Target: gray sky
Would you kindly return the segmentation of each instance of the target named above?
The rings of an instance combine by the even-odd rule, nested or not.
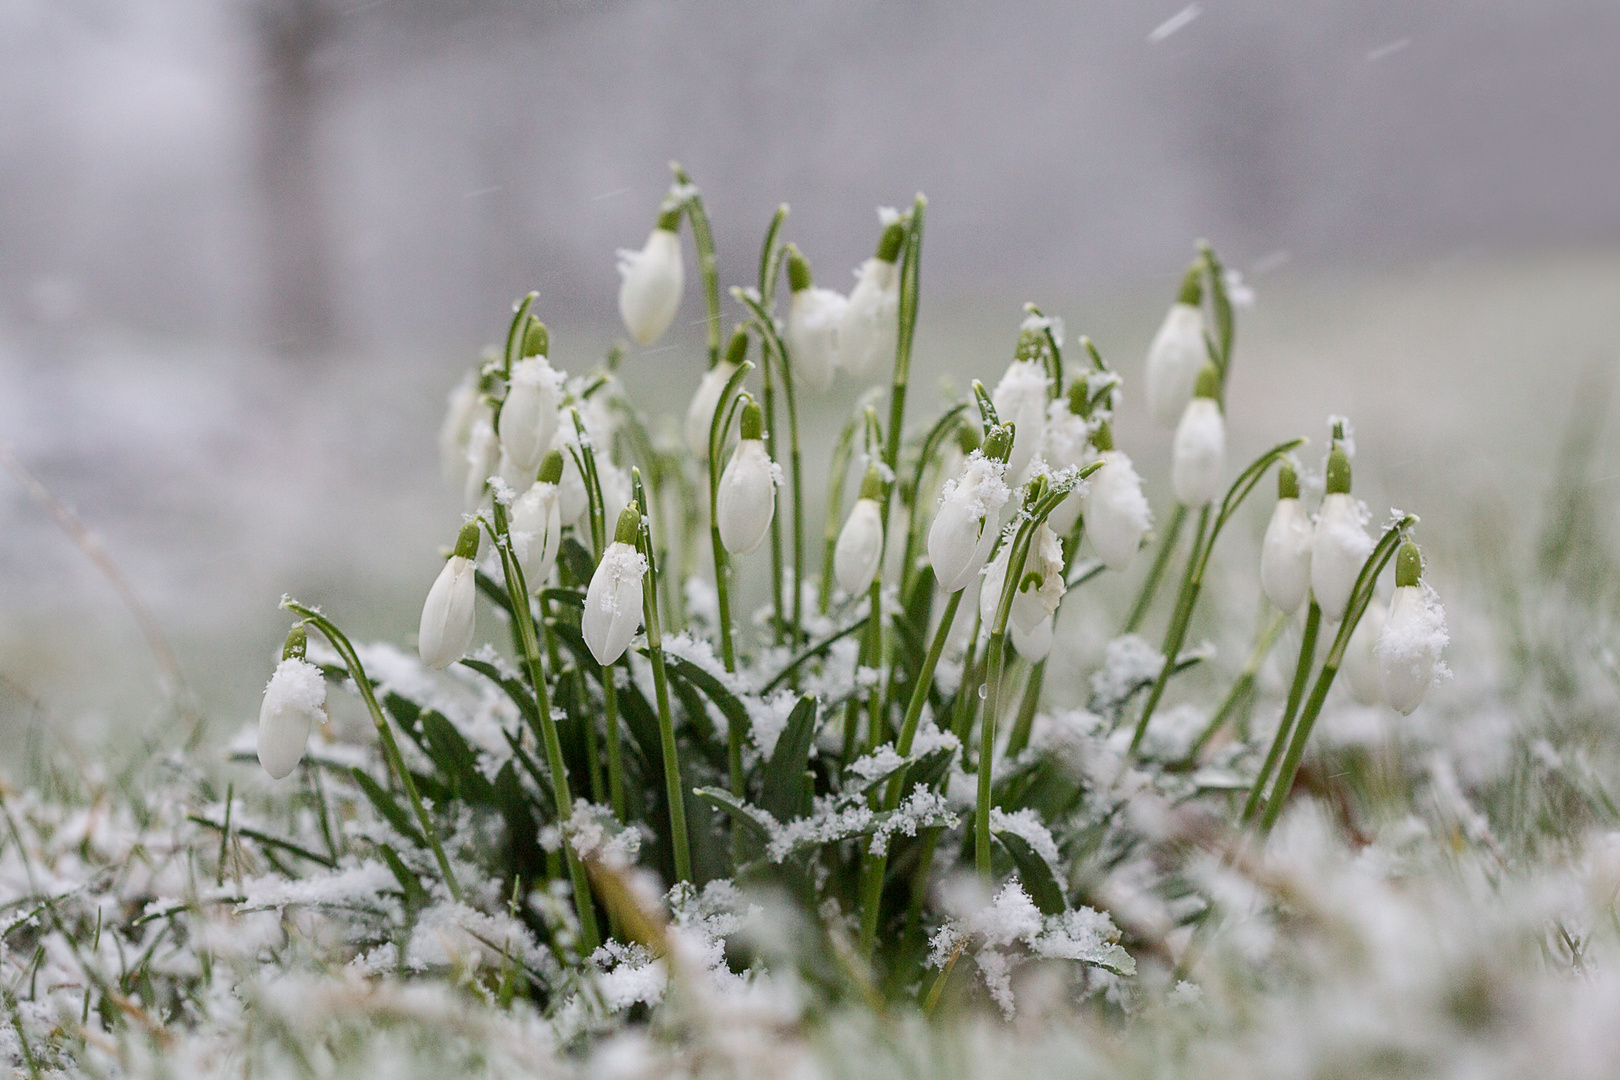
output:
[[[641,243],[674,157],[689,167],[713,204],[727,282],[743,280],[775,203],[792,203],[791,229],[825,280],[840,287],[876,237],[875,207],[931,196],[926,272],[936,294],[1059,298],[1130,291],[1175,274],[1201,235],[1250,270],[1395,266],[1492,251],[1612,245],[1620,236],[1620,6],[1606,0],[1435,2],[1352,0],[971,4],[800,0],[794,3],[520,3],[515,0],[327,0],[332,30],[314,57],[317,180],[301,200],[320,210],[330,250],[329,291],[347,339],[368,346],[471,346],[514,295],[538,286],[548,310],[579,321],[611,317],[612,248]],[[265,342],[267,228],[259,180],[266,72],[253,9],[297,0],[0,0],[0,323],[85,318],[177,334]]]

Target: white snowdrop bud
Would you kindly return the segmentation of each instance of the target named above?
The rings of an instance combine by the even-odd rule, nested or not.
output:
[[[850,295],[837,336],[840,365],[856,380],[865,380],[894,358],[898,338],[899,274],[896,264],[904,237],[904,227],[896,221],[885,229],[874,257],[867,259],[857,271],[857,282]]]
[[[1176,424],[1194,395],[1197,381],[1204,364],[1209,360],[1202,311],[1201,264],[1196,263],[1186,274],[1178,302],[1172,306],[1149,348],[1144,379],[1145,393],[1151,414],[1161,426],[1168,427]]]
[[[257,754],[261,765],[272,778],[279,780],[290,774],[302,758],[312,726],[326,719],[325,701],[326,683],[320,668],[304,660],[308,634],[300,624],[289,633],[280,661],[266,688],[260,712],[257,736]]]
[[[560,547],[562,524],[558,483],[563,473],[562,454],[552,449],[545,456],[539,468],[539,478],[514,504],[510,526],[513,548],[531,592],[538,592],[549,578]]]
[[[1383,678],[1375,653],[1375,646],[1387,618],[1387,611],[1383,604],[1375,598],[1369,602],[1348,643],[1341,667],[1347,677],[1353,698],[1361,705],[1372,706],[1382,703],[1384,699]]]
[[[748,347],[748,335],[740,328],[732,334],[725,358],[706,372],[691,400],[686,417],[685,434],[688,447],[700,462],[708,462],[709,444],[714,416],[725,387],[744,361]]]
[[[467,465],[463,485],[464,509],[469,513],[475,511],[483,500],[486,484],[489,477],[497,474],[500,461],[500,446],[491,422],[484,418],[478,418],[474,423],[470,434],[466,456]]]
[[[979,575],[995,539],[998,515],[1010,494],[1004,479],[1006,467],[1000,456],[1008,451],[1005,434],[997,431],[982,450],[974,450],[965,462],[960,476],[945,483],[927,541],[929,560],[940,588],[948,594],[963,589]]]
[[[643,580],[648,568],[647,561],[635,546],[641,518],[640,506],[632,501],[620,514],[612,543],[606,548],[588,587],[580,631],[594,657],[603,665],[612,664],[622,656],[640,625],[643,613]]]
[[[1178,501],[1192,509],[1202,508],[1218,496],[1226,465],[1226,436],[1224,419],[1217,397],[1219,390],[1219,374],[1213,363],[1206,363],[1198,378],[1196,395],[1187,403],[1174,436],[1172,448],[1172,485]]]
[[[505,487],[492,493],[499,498],[504,498],[509,502],[527,491],[534,482],[534,470],[521,468],[503,449],[500,456],[496,475]]]
[[[551,447],[557,428],[563,375],[553,369],[543,354],[519,360],[513,367],[508,392],[499,416],[499,434],[502,448],[519,470],[529,473],[530,482],[544,455]]]
[[[465,484],[469,467],[468,450],[474,424],[480,419],[489,423],[492,410],[479,391],[476,372],[469,372],[450,394],[445,418],[438,439],[443,475],[447,482],[459,487]]]
[[[1008,367],[991,395],[993,405],[1000,420],[1014,424],[1015,438],[1009,461],[1009,474],[1019,484],[1029,478],[1024,474],[1044,440],[1051,380],[1042,364],[1037,360],[1015,360]]]
[[[1049,618],[1056,612],[1065,590],[1063,553],[1059,540],[1048,524],[1043,521],[1034,532],[1020,577],[1010,615],[1010,621],[1026,634],[1032,634],[1043,619]]]
[[[641,345],[652,345],[669,329],[678,308],[684,283],[682,255],[678,234],[680,209],[664,211],[641,251],[622,249],[618,253],[618,270],[622,278],[619,296],[619,310],[628,332]]]
[[[1310,588],[1313,527],[1309,514],[1300,502],[1297,475],[1292,465],[1285,461],[1280,468],[1278,478],[1279,497],[1263,539],[1260,564],[1260,582],[1265,595],[1279,611],[1291,614],[1299,608]]]
[[[1030,633],[1024,633],[1016,622],[1009,622],[1008,633],[1014,648],[1019,655],[1032,663],[1044,660],[1050,652],[1053,642],[1053,616],[1048,615],[1042,619]]]
[[[561,414],[559,418],[558,430],[551,447],[559,452],[562,460],[562,474],[557,483],[559,495],[559,510],[564,526],[579,523],[588,510],[589,500],[585,479],[576,456],[580,451],[579,433],[574,424],[572,414]]]
[[[1142,483],[1129,457],[1124,452],[1114,448],[1110,425],[1104,420],[1094,434],[1095,446],[1100,452],[1102,466],[1089,478],[1089,487],[1084,498],[1085,531],[1098,555],[1110,571],[1121,572],[1128,570],[1152,521],[1151,509],[1142,491]]]
[[[866,591],[876,576],[883,549],[883,535],[881,499],[883,495],[883,483],[877,466],[869,466],[860,494],[836,541],[834,556],[835,581],[845,593],[854,596]]]
[[[445,565],[428,593],[419,625],[418,646],[421,659],[431,667],[442,670],[461,658],[470,646],[474,630],[474,605],[476,594],[475,561],[479,544],[479,531],[476,522],[468,522],[461,529],[454,553]]]
[[[847,312],[848,299],[836,291],[813,286],[810,265],[791,243],[788,247],[788,272],[791,294],[787,327],[787,343],[791,352],[793,376],[798,383],[823,393],[831,387],[839,359],[837,334]]]
[[[1385,700],[1402,715],[1408,715],[1418,707],[1432,684],[1447,673],[1440,659],[1448,637],[1443,609],[1434,590],[1421,580],[1422,562],[1418,547],[1408,539],[1397,554],[1397,586],[1388,616],[1374,648],[1382,677]]]
[[[1326,620],[1336,622],[1342,619],[1355,583],[1374,544],[1365,529],[1366,511],[1351,495],[1351,474],[1349,458],[1337,443],[1331,450],[1327,470],[1326,493],[1318,514],[1313,536],[1310,571],[1313,594]]]
[[[745,555],[756,549],[765,538],[773,516],[776,480],[774,464],[767,453],[763,441],[763,416],[758,405],[750,398],[742,409],[740,428],[741,438],[718,483],[717,522],[722,544],[732,555]]]

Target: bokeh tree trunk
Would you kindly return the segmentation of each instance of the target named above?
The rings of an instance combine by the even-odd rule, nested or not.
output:
[[[288,356],[311,357],[331,351],[341,340],[332,268],[331,235],[325,210],[319,142],[327,92],[318,55],[336,32],[336,17],[327,0],[256,0],[252,16],[260,63],[257,172],[263,215],[267,328],[271,345]]]

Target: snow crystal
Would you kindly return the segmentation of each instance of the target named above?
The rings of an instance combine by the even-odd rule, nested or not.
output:
[[[749,712],[750,734],[756,747],[764,758],[769,759],[773,754],[780,736],[785,729],[790,715],[799,702],[799,695],[790,690],[783,689],[764,700],[752,697],[745,698],[744,703]]]
[[[488,485],[494,499],[503,506],[511,507],[517,499],[517,493],[500,475],[491,475],[488,479]]]
[[[384,891],[398,890],[398,880],[387,866],[379,861],[367,861],[359,864],[293,880],[275,874],[243,881],[238,911],[283,908],[289,906],[340,906],[373,905]]]
[[[1047,316],[1030,313],[1025,317],[1020,326],[1020,332],[1041,332],[1049,329],[1058,346],[1061,348],[1065,339],[1065,327],[1064,320],[1060,317]]]
[[[1106,716],[1114,713],[1137,691],[1157,677],[1164,663],[1163,654],[1139,635],[1129,634],[1111,640],[1106,648],[1104,664],[1091,678],[1091,710]]]
[[[1022,838],[1054,871],[1060,866],[1060,854],[1055,840],[1034,808],[1026,807],[1010,814],[1003,811],[998,807],[992,807],[990,817],[991,832],[1006,832]]]
[[[269,710],[291,708],[301,713],[316,715],[325,720],[326,681],[320,669],[303,659],[288,657],[279,662],[265,689],[265,708]]]
[[[864,779],[869,784],[898,770],[906,762],[892,746],[885,744],[872,753],[864,756],[851,763],[847,770]]]

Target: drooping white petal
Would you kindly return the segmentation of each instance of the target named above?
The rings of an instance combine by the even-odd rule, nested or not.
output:
[[[1085,498],[1085,531],[1098,555],[1110,570],[1121,573],[1129,568],[1152,521],[1151,509],[1142,491],[1141,481],[1129,457],[1122,450],[1108,450],[1101,454],[1103,464],[1089,479],[1090,486]]]
[[[1035,360],[1014,360],[1008,367],[992,393],[992,403],[1001,422],[1012,422],[1015,426],[1014,442],[1008,464],[1008,474],[1021,484],[1027,479],[1024,474],[1044,440],[1051,380],[1042,364]]]
[[[1166,428],[1177,424],[1194,392],[1198,375],[1209,358],[1204,338],[1204,320],[1201,310],[1194,305],[1178,302],[1172,306],[1149,348],[1144,379],[1145,393],[1151,414],[1157,423]]]
[[[453,555],[446,563],[431,588],[425,602],[419,626],[418,643],[419,653],[423,662],[436,669],[444,669],[461,658],[471,644],[474,628],[474,604],[476,592],[475,565],[471,559]]]
[[[1309,515],[1298,498],[1282,498],[1277,501],[1263,540],[1260,564],[1260,584],[1270,602],[1280,611],[1291,614],[1302,604],[1311,584],[1311,558],[1314,529]]]
[[[1313,533],[1310,567],[1312,590],[1324,619],[1336,623],[1343,617],[1353,587],[1375,543],[1365,530],[1366,510],[1349,493],[1331,493],[1324,497]]]
[[[833,290],[813,286],[793,292],[790,304],[786,339],[792,356],[793,377],[798,383],[818,392],[824,392],[830,388],[839,362],[838,334],[845,317],[849,302],[843,295]]]
[[[996,518],[1010,494],[1004,479],[1005,466],[975,450],[969,457],[958,478],[947,481],[942,491],[939,508],[930,529],[927,542],[929,559],[939,586],[948,594],[962,589],[977,576],[994,542]]]
[[[655,227],[641,251],[622,249],[618,252],[618,269],[622,279],[619,296],[619,310],[628,332],[641,345],[652,345],[669,329],[678,308],[684,283],[684,272],[679,238],[675,232]]]
[[[480,418],[474,422],[470,435],[466,457],[467,467],[464,477],[463,491],[465,512],[473,513],[484,499],[486,481],[497,473],[500,457],[500,448],[492,424],[486,419]]]
[[[897,265],[872,256],[857,270],[857,283],[850,295],[838,333],[839,363],[849,376],[864,381],[894,359],[898,334],[899,276]]]
[[[508,392],[499,417],[501,446],[517,469],[533,474],[538,469],[541,459],[551,446],[556,432],[563,375],[553,370],[545,357],[531,357],[519,361],[513,367]]]
[[[834,559],[835,579],[842,590],[849,595],[858,595],[868,589],[876,575],[883,548],[883,535],[880,504],[874,499],[862,498],[857,501],[842,529],[836,542]]]
[[[280,661],[266,688],[260,712],[257,736],[257,754],[262,767],[273,779],[282,779],[291,773],[301,759],[313,724],[325,719],[326,682],[319,668],[298,657],[288,657]]]
[[[717,505],[718,525],[722,543],[730,554],[743,555],[752,552],[766,537],[774,511],[775,481],[773,466],[761,439],[741,439],[719,481]]]
[[[559,550],[562,526],[559,489],[555,483],[537,482],[515,502],[511,519],[511,530],[514,552],[522,568],[526,584],[532,592],[538,592],[549,578]]]
[[[1178,501],[1192,509],[1203,508],[1219,494],[1226,467],[1226,437],[1224,420],[1219,406],[1213,399],[1199,397],[1188,401],[1174,437],[1172,449],[1172,484]]]
[[[608,545],[588,587],[580,631],[594,657],[603,665],[614,663],[624,653],[640,625],[643,613],[643,580],[648,568],[646,560],[630,543],[615,541]]]
[[[989,632],[994,626],[1004,587],[1012,543],[1010,538],[1003,541],[982,573],[979,598],[981,626],[984,632]]]
[[[700,462],[706,462],[709,454],[709,443],[715,410],[726,385],[740,366],[723,360],[706,372],[690,402],[685,423],[685,436],[688,447]]]
[[[1388,615],[1383,604],[1375,598],[1371,601],[1347,643],[1342,669],[1347,677],[1353,698],[1362,705],[1369,706],[1380,704],[1384,699],[1383,677],[1374,650]]]
[[[1374,648],[1382,676],[1385,700],[1404,716],[1417,709],[1432,684],[1446,673],[1440,657],[1449,639],[1443,609],[1435,592],[1425,581],[1416,585],[1397,587],[1387,619]]]
[[[450,392],[446,415],[441,428],[438,441],[443,475],[447,482],[458,487],[464,485],[469,466],[468,457],[469,442],[475,422],[480,419],[489,420],[490,408],[479,393],[476,376],[471,372]]]
[[[1008,631],[1009,637],[1017,653],[1032,663],[1044,660],[1050,652],[1053,642],[1053,630],[1054,616],[1048,615],[1040,620],[1031,632],[1025,633],[1016,622],[1009,621]]]

